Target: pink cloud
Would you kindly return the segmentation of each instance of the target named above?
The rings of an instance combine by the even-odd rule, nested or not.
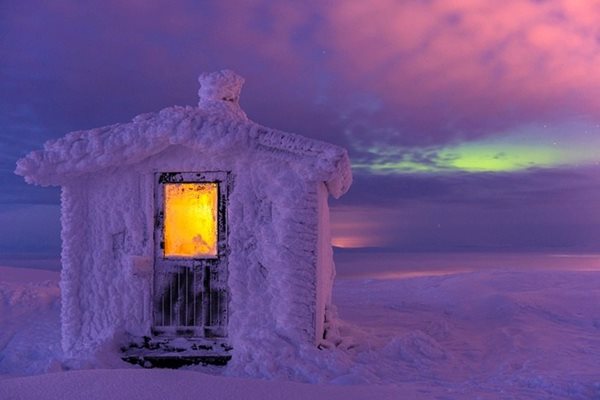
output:
[[[29,0],[11,5],[6,22],[7,64],[14,76],[36,77],[46,93],[52,93],[62,119],[88,118],[104,107],[107,114],[123,110],[118,120],[139,112],[151,111],[173,103],[193,104],[195,100],[195,77],[199,71],[232,68],[248,79],[242,102],[248,101],[251,115],[286,130],[311,125],[299,110],[320,111],[327,107],[327,120],[338,132],[358,131],[336,141],[356,136],[392,144],[435,144],[456,139],[457,132],[464,136],[501,131],[498,126],[577,116],[600,118],[600,57],[600,10],[597,2],[562,0],[540,2],[510,0],[499,2],[484,0],[439,1],[351,0],[341,2],[252,0],[236,2],[159,1],[149,5],[139,0],[108,0],[95,7],[69,0],[48,2]],[[112,114],[79,126],[86,127],[114,121]],[[118,108],[106,101],[118,101]],[[343,114],[337,121],[336,110]]]
[[[351,0],[329,8],[329,37],[337,53],[331,64],[347,80],[368,90],[373,90],[392,106],[415,110],[440,101],[467,118],[482,118],[508,112],[542,118],[579,114],[600,118],[600,3],[568,0],[539,2],[516,0],[493,2],[487,0],[435,1],[406,1],[382,0],[375,2]]]

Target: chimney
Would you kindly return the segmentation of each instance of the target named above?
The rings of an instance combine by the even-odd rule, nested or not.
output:
[[[234,72],[230,70],[220,70],[222,71],[201,74],[198,78],[200,86],[198,92],[199,99],[198,106],[202,109],[216,112],[223,111],[228,113],[232,113],[247,120],[246,116],[239,106],[239,101],[241,90],[245,80]]]

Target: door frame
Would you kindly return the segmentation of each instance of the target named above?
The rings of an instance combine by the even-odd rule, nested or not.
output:
[[[227,338],[229,291],[227,283],[228,274],[227,263],[229,253],[227,216],[228,198],[231,187],[231,173],[224,171],[206,171],[202,172],[156,172],[154,179],[154,237],[152,309],[152,332],[154,336],[201,338]],[[201,257],[164,257],[164,185],[178,183],[216,183],[218,200],[217,211],[217,255]],[[190,297],[194,308],[188,310]],[[181,303],[185,304],[185,312],[181,310]],[[166,315],[170,316],[165,322]]]

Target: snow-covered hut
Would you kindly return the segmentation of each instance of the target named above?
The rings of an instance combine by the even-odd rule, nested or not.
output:
[[[238,103],[244,79],[229,70],[200,75],[199,106],[169,107],[158,112],[139,115],[130,122],[86,131],[77,131],[46,143],[43,150],[32,152],[17,162],[16,172],[31,184],[61,186],[62,260],[62,345],[66,356],[76,359],[87,358],[112,337],[130,338],[129,353],[143,358],[166,356],[175,350],[179,357],[223,360],[260,350],[278,338],[287,342],[318,345],[327,333],[334,269],[329,227],[328,195],[338,198],[348,190],[352,180],[348,153],[338,146],[261,126],[247,118]]]

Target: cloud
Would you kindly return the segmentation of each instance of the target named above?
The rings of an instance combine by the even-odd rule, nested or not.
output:
[[[582,215],[586,214],[584,210],[593,211],[594,203],[591,199],[600,198],[600,166],[569,168],[537,169],[515,172],[489,172],[479,173],[459,172],[382,175],[375,175],[355,172],[353,185],[349,193],[335,204],[358,206],[362,207],[366,205],[385,208],[409,206],[413,203],[430,202],[437,205],[448,204],[461,204],[485,207],[498,207],[509,208],[515,206],[529,207],[537,203],[548,206],[557,203],[569,203],[562,205],[582,207]],[[552,217],[559,218],[561,214]]]
[[[35,253],[58,254],[60,247],[60,207],[57,205],[24,205],[3,205],[0,211],[0,251],[5,255],[12,253]]]
[[[108,0],[91,6],[85,2],[61,0],[50,2],[29,0],[8,4],[2,15],[3,33],[0,49],[2,57],[0,89],[3,93],[3,103],[26,104],[44,126],[43,139],[60,136],[70,130],[91,128],[127,120],[140,113],[154,111],[175,104],[196,104],[197,76],[200,72],[231,68],[248,78],[241,102],[250,115],[265,124],[310,135],[319,135],[321,131],[330,132],[324,115],[331,119],[332,113],[323,113],[329,78],[334,73],[325,71],[317,36],[321,25],[319,10],[308,3],[288,2],[244,1],[233,4],[224,2],[168,1],[148,2]],[[326,123],[324,127],[315,128],[315,120]]]
[[[440,1],[394,1],[296,2],[242,1],[238,3],[181,1],[173,2],[105,1],[92,7],[84,2],[31,0],[9,4],[3,17],[4,35],[0,49],[3,60],[1,89],[11,100],[28,102],[49,129],[45,136],[56,136],[72,129],[90,128],[125,120],[138,113],[156,110],[171,104],[195,104],[195,76],[201,71],[230,67],[248,78],[242,101],[251,116],[266,124],[359,147],[377,141],[392,145],[438,145],[460,139],[493,134],[513,125],[581,116],[599,119],[600,64],[600,7],[594,2],[508,0],[500,3],[481,0]],[[318,125],[312,116],[319,115]]]
[[[387,247],[405,251],[463,251],[484,250],[519,251],[599,251],[600,217],[596,210],[600,197],[600,166],[573,169],[549,169],[507,173],[475,173],[375,175],[357,174],[353,185],[348,194],[332,204],[332,227],[334,238],[341,237],[343,242],[358,245]]]
[[[557,120],[583,115],[600,120],[600,24],[600,3],[568,0],[540,1],[511,0],[499,2],[479,0],[442,1],[405,1],[381,0],[374,2],[350,0],[329,8],[329,37],[337,55],[331,59],[332,67],[349,83],[378,97],[385,105],[387,114],[394,113],[401,133],[414,141],[440,143],[456,137],[470,137],[489,133],[516,123]],[[375,113],[374,120],[366,121],[375,129],[381,128],[382,113]]]

